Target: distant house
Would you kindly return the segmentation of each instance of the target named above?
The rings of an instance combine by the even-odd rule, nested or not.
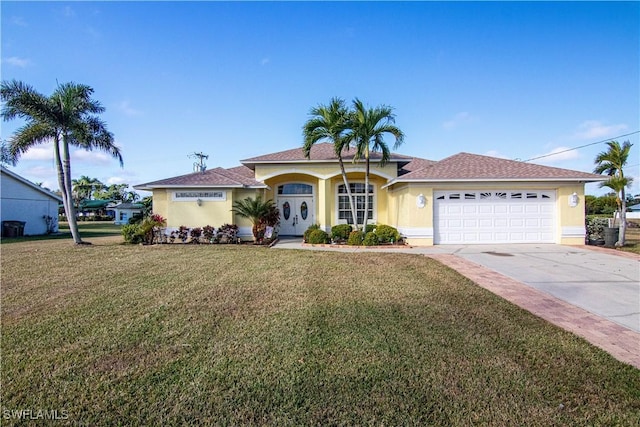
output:
[[[61,197],[33,183],[4,167],[0,167],[0,217],[3,224],[3,234],[7,234],[4,230],[6,225],[14,221],[25,224],[23,230],[24,235],[40,235],[58,231],[58,206],[63,201]]]
[[[467,153],[462,153],[437,161],[392,153],[388,162],[382,166],[380,153],[371,153],[369,208],[365,214],[364,162],[354,160],[354,149],[343,154],[351,192],[356,202],[356,221],[361,224],[366,214],[369,223],[386,224],[397,228],[410,245],[505,243],[538,243],[583,244],[585,236],[584,186],[586,182],[595,182],[607,179],[601,175]],[[153,191],[153,211],[167,219],[167,228],[212,226],[217,227],[227,223],[238,225],[242,237],[251,238],[251,223],[232,212],[233,203],[249,196],[275,200],[281,214],[279,235],[300,236],[310,225],[317,224],[325,231],[330,231],[333,225],[354,222],[333,145],[325,143],[313,145],[309,158],[298,148],[242,160],[240,166],[228,169],[216,168],[138,185],[134,189]]]
[[[77,214],[79,218],[85,217],[100,216],[112,216],[109,212],[108,206],[113,202],[110,200],[82,200],[77,208]]]
[[[114,224],[121,225],[128,224],[129,219],[133,218],[133,217],[138,215],[142,216],[144,211],[144,205],[140,203],[135,203],[123,202],[116,205],[110,206],[108,207],[109,211],[114,211]]]

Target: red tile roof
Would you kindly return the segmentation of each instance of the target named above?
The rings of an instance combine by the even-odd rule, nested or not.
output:
[[[415,168],[411,171],[395,179],[396,182],[413,181],[457,181],[480,180],[486,181],[493,180],[555,180],[596,181],[603,180],[602,176],[589,173],[510,160],[466,153],[460,153],[436,162],[428,163],[420,168]]]

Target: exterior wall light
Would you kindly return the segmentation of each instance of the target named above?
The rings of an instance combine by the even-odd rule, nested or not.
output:
[[[416,206],[421,209],[425,207],[427,202],[427,201],[426,197],[422,194],[419,194],[416,199]]]
[[[198,206],[202,206],[203,201],[201,200],[203,199],[198,198],[196,202]]]
[[[568,203],[570,207],[575,207],[578,205],[579,201],[579,197],[577,193],[575,192],[568,196]]]

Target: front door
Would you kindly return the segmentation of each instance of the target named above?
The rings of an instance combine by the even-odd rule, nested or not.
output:
[[[286,196],[278,198],[278,206],[280,213],[280,235],[298,236],[302,236],[305,230],[314,223],[314,212],[312,203],[313,201],[312,197],[304,196]]]

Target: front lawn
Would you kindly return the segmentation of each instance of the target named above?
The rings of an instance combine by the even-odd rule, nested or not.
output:
[[[79,227],[81,231],[81,235],[83,239],[87,238],[91,238],[111,236],[121,236],[121,225],[116,225],[111,221],[91,222],[79,222]],[[2,238],[0,241],[2,244],[34,241],[41,240],[71,239],[72,236],[67,222],[60,222],[59,227],[59,232],[54,234],[27,236],[12,238]]]
[[[90,239],[92,246],[75,246],[68,240],[25,241],[2,246],[2,378],[1,397],[3,425],[20,424],[17,413],[57,410],[60,424],[81,425],[473,425],[635,425],[640,417],[640,370],[617,361],[603,351],[493,295],[435,261],[416,255],[377,253],[341,253],[268,249],[249,245],[189,245],[125,246],[114,236]]]

